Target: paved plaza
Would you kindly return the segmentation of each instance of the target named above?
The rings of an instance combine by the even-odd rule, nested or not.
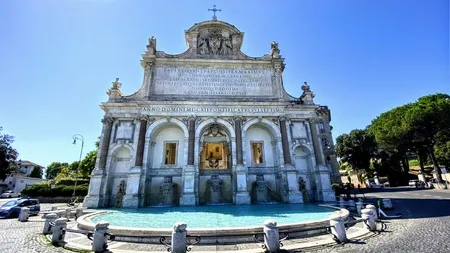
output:
[[[426,190],[418,190],[410,188],[391,188],[367,194],[367,198],[391,198],[396,209],[389,213],[393,214],[402,212],[403,218],[396,220],[389,220],[387,231],[360,241],[356,241],[346,244],[323,248],[312,248],[301,252],[431,252],[435,253],[444,252],[450,252],[450,241],[448,240],[450,232],[450,191]],[[67,250],[50,246],[41,234],[43,220],[37,217],[32,217],[29,222],[22,223],[14,219],[0,219],[0,253],[16,252],[24,253],[29,252],[71,252]],[[43,210],[47,209],[56,204],[40,204]],[[192,252],[197,251],[194,246]],[[6,200],[0,200],[1,204]]]

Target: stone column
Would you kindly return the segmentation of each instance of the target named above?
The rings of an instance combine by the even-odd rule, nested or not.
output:
[[[321,165],[324,164],[324,160],[322,154],[321,146],[319,142],[319,138],[317,128],[318,128],[317,123],[317,119],[310,119],[310,124],[312,140],[316,162],[317,165]]]
[[[183,167],[183,176],[182,174],[183,189],[182,194],[180,198],[180,206],[190,206],[195,205],[196,201],[195,192],[195,168],[194,164],[195,160],[195,142],[197,138],[195,138],[195,125],[196,121],[195,117],[189,117],[189,127],[188,150],[188,159],[187,166]]]
[[[284,162],[284,168],[285,178],[287,185],[287,189],[288,193],[286,202],[293,203],[303,203],[303,197],[299,190],[299,186],[298,181],[297,172],[295,168],[292,164],[291,155],[290,151],[288,138],[287,131],[286,118],[280,118],[280,129],[282,141],[282,145]]]
[[[194,154],[195,136],[195,119],[194,117],[190,117],[189,120],[189,129],[188,148],[188,166],[193,166],[194,164]]]
[[[235,138],[236,146],[236,159],[237,163],[235,173],[236,171],[236,189],[235,202],[237,205],[244,204],[250,204],[251,202],[250,196],[248,190],[247,182],[247,178],[248,168],[243,165],[243,155],[242,124],[242,117],[235,117],[235,132],[236,140]]]
[[[111,117],[104,117],[102,120],[103,125],[100,144],[98,155],[95,168],[92,173],[90,182],[89,186],[88,195],[85,197],[83,205],[89,208],[95,208],[104,207],[105,202],[105,198],[103,190],[106,183],[106,166],[110,143],[113,123],[115,119]]]
[[[98,164],[97,169],[105,169],[106,165],[109,148],[110,141],[111,137],[113,123],[115,119],[111,117],[105,117],[102,121],[103,125],[102,136],[102,138],[99,149],[100,149],[99,156],[99,160]]]
[[[142,167],[143,163],[143,159],[145,142],[145,136],[147,128],[147,121],[145,120],[140,120],[139,134],[137,148],[135,160],[135,166],[138,167]]]
[[[290,164],[292,164],[290,153],[288,140],[286,126],[286,119],[284,118],[280,118],[280,129],[282,140],[282,146],[283,150],[284,160],[285,165]]]
[[[323,149],[318,131],[318,127],[317,123],[321,120],[317,118],[311,118],[310,121],[311,133],[316,163],[316,167],[315,176],[317,184],[318,196],[319,201],[324,201],[326,202],[331,201],[335,201],[335,196],[334,192],[331,187],[331,183],[330,172],[328,166],[326,166],[323,151]]]

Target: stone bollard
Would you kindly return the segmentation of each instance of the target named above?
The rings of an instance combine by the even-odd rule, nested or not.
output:
[[[71,213],[71,208],[66,208],[65,211],[64,216],[68,219],[70,219]]]
[[[58,215],[54,213],[51,213],[46,216],[46,217],[43,230],[43,234],[52,234],[53,228],[50,224],[51,223],[55,222],[58,217]]]
[[[77,219],[81,216],[83,215],[83,208],[77,208],[75,211],[75,218]]]
[[[375,222],[376,221],[378,220],[378,216],[377,209],[374,205],[370,205],[370,204],[366,206],[366,209],[370,209],[372,211]]]
[[[370,230],[371,231],[375,231],[376,229],[376,225],[375,220],[373,215],[373,211],[370,209],[362,209],[361,212],[362,213],[361,216],[363,219],[367,219],[368,220],[364,222],[364,227]]]
[[[361,216],[361,211],[364,207],[364,203],[360,200],[360,201],[356,203],[356,208],[359,216]]]
[[[108,238],[106,234],[108,230],[109,223],[105,221],[100,221],[95,225],[95,229],[93,237],[92,247],[92,251],[96,252],[102,252],[106,251],[107,247],[107,238]]]
[[[19,221],[24,222],[28,221],[29,215],[29,213],[30,209],[26,207],[22,207],[18,218]]]
[[[384,208],[387,209],[393,209],[393,207],[391,199],[383,199],[382,202]]]
[[[337,238],[340,243],[346,242],[347,240],[346,230],[344,222],[342,218],[339,214],[333,214],[330,216],[330,220],[331,232]]]
[[[277,227],[277,222],[274,220],[266,220],[264,223],[264,230],[263,228],[264,234],[264,243],[268,252],[280,252],[279,231]]]
[[[65,233],[64,229],[67,227],[67,221],[69,221],[65,218],[59,218],[55,220],[55,224],[53,228],[52,240],[51,241],[53,245],[61,245],[64,243]]]
[[[52,206],[51,209],[51,211],[57,211],[58,207],[56,206]]]
[[[348,206],[350,206],[347,208],[351,211],[356,211],[356,205],[354,201],[355,200],[349,200],[348,202]]]
[[[187,224],[182,222],[178,222],[173,225],[173,228],[171,242],[171,252],[174,253],[185,253],[187,249],[187,242],[186,237],[187,233],[186,228],[187,228]]]

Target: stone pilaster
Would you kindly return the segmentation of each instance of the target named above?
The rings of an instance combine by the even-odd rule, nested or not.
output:
[[[111,117],[104,117],[102,120],[103,125],[101,137],[99,150],[95,168],[92,173],[87,196],[85,197],[83,205],[89,208],[93,208],[104,207],[107,200],[105,196],[106,176],[107,176],[106,169],[105,170],[106,165],[110,142],[113,123],[115,119]]]
[[[139,134],[137,147],[135,161],[135,166],[138,167],[142,167],[143,163],[143,159],[145,142],[145,137],[147,126],[147,121],[145,120],[140,120]]]
[[[115,119],[111,117],[105,117],[102,121],[103,125],[102,136],[100,145],[99,150],[100,148],[99,156],[99,160],[98,165],[96,169],[105,169],[106,165],[109,148],[110,141],[111,137],[113,123]]]
[[[194,163],[195,159],[195,139],[196,141],[195,134],[195,125],[196,121],[195,117],[190,117],[188,123],[189,123],[188,152],[188,159],[187,166],[183,167],[183,190],[182,194],[180,198],[180,206],[191,206],[196,205],[195,186],[195,168]]]
[[[292,165],[291,157],[289,147],[287,132],[286,125],[286,119],[284,118],[280,118],[280,129],[282,141],[282,145],[284,162],[285,165],[289,164]]]
[[[295,168],[292,164],[291,155],[290,151],[289,146],[287,131],[286,119],[282,117],[280,119],[280,129],[282,141],[284,163],[284,168],[283,175],[286,186],[285,185],[284,190],[287,190],[287,198],[286,202],[293,203],[303,203],[303,198],[302,193],[299,192],[299,188],[298,181],[297,172]]]
[[[242,126],[241,128],[242,118],[240,117],[236,117],[235,122],[236,150],[236,160],[237,164],[235,172],[236,174],[236,185],[235,202],[237,205],[244,204],[250,204],[251,202],[247,184],[247,180],[248,168],[243,165],[243,156],[242,147],[243,143],[242,138]]]
[[[126,187],[126,193],[123,198],[122,206],[125,207],[135,208],[139,207],[139,188],[141,179],[142,169],[141,167],[134,167],[129,171]]]
[[[323,152],[321,148],[320,141],[319,143],[318,129],[317,122],[318,124],[318,119],[312,118],[309,120],[310,124],[310,128],[311,132],[312,140],[316,162],[317,165],[321,165],[324,164]]]
[[[188,123],[189,121],[189,129],[188,148],[188,166],[193,166],[194,164],[194,154],[195,136],[195,117],[190,117]]]

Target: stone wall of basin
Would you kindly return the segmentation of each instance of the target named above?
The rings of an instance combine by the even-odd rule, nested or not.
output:
[[[259,234],[263,232],[263,224],[260,226],[238,227],[232,228],[197,228],[189,229],[189,224],[187,224],[188,236],[197,236],[202,237],[200,244],[211,244],[237,242],[254,242],[253,238],[253,234],[257,233]],[[149,229],[140,228],[113,226],[109,226],[109,233],[140,236],[156,236],[152,238],[140,238],[116,237],[115,241],[149,243],[159,243],[159,237],[164,236],[169,242],[172,231],[172,228],[147,228]],[[324,226],[329,226],[329,219],[325,219],[323,220],[286,224],[278,226],[280,233],[303,229],[312,229],[308,231],[302,232],[290,233],[290,238],[302,237],[325,233]],[[77,219],[79,229],[92,231],[95,230],[95,224],[91,220],[94,216],[108,212],[106,211],[101,211],[84,215]],[[347,220],[349,213],[345,208],[338,211],[343,218]]]

